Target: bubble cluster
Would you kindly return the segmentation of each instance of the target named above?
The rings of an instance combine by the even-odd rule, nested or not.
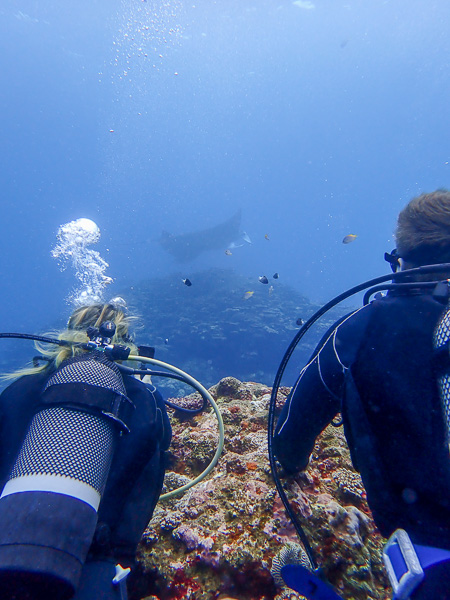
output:
[[[75,272],[75,276],[80,283],[72,292],[67,300],[77,306],[103,301],[102,294],[104,288],[114,280],[103,273],[109,265],[100,255],[97,251],[87,248],[100,240],[100,230],[96,223],[89,219],[81,218],[60,226],[57,235],[58,242],[51,252],[52,256],[57,259],[61,270],[65,270],[70,263]]]
[[[116,36],[113,43],[115,54],[113,61],[116,71],[112,82],[137,79],[140,87],[145,86],[145,79],[150,67],[158,70],[162,65],[169,48],[176,46],[182,37],[182,27],[179,22],[180,14],[182,10],[182,3],[178,0],[151,1],[131,3],[127,0],[123,0],[121,12],[117,15],[120,20]]]

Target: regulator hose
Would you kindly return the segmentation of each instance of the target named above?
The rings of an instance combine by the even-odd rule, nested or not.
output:
[[[151,364],[157,367],[166,369],[180,376],[190,385],[199,392],[202,397],[210,403],[216,415],[218,423],[219,439],[217,448],[213,458],[207,468],[194,479],[181,487],[164,494],[160,496],[159,500],[167,500],[178,494],[183,493],[204,479],[210,473],[217,463],[223,449],[224,443],[224,426],[222,416],[216,403],[209,392],[196,380],[188,374],[174,366],[156,359],[144,357],[136,355],[130,355],[127,359]]]
[[[19,333],[0,333],[0,338],[5,338],[24,339],[36,341],[63,346],[75,346],[73,345],[82,346],[87,346],[87,344],[77,343],[71,342],[67,340],[61,340],[53,338],[31,334]]]

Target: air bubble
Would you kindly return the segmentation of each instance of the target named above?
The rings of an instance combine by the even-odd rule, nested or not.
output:
[[[90,304],[103,301],[103,289],[109,284],[113,282],[112,278],[103,274],[109,265],[97,251],[87,248],[100,240],[100,229],[94,221],[86,218],[81,218],[60,226],[57,235],[58,242],[51,252],[52,256],[57,259],[61,270],[65,270],[70,263],[75,272],[75,276],[80,285],[74,289],[67,299],[68,303],[72,303],[76,306]]]

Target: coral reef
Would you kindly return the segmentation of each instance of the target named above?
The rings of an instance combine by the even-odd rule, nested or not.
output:
[[[130,599],[161,600],[189,599],[202,600],[255,600],[299,597],[277,586],[270,572],[272,561],[284,544],[298,541],[293,527],[287,517],[272,480],[267,455],[267,416],[271,390],[263,384],[242,382],[228,376],[210,389],[221,410],[225,426],[225,449],[214,471],[203,481],[180,497],[159,503],[144,535],[138,552],[139,570]],[[359,476],[352,468],[342,428],[329,426],[318,439],[308,471],[283,480],[286,490],[328,579],[345,598],[383,600],[389,597],[389,588],[380,557],[383,541],[373,524]],[[214,413],[208,409],[189,420],[172,411],[173,437],[169,469],[165,481],[165,491],[178,487],[198,474],[213,456],[218,436]],[[281,406],[289,392],[288,388],[281,388],[277,404]],[[195,405],[195,394],[182,404]]]

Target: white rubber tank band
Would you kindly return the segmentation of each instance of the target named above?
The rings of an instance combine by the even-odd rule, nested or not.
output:
[[[36,474],[23,476],[11,479],[5,485],[0,498],[16,493],[40,491],[56,493],[76,498],[88,504],[97,512],[101,497],[99,493],[91,486],[78,480],[64,476],[47,474],[45,475]]]

